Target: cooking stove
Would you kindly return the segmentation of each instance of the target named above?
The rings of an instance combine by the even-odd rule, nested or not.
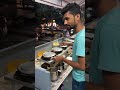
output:
[[[44,68],[45,70],[50,72],[51,80],[52,82],[56,81],[58,77],[62,74],[63,71],[67,69],[68,65],[68,64],[64,62],[59,62],[61,63],[55,62],[56,61],[52,60],[52,58],[49,60],[44,60],[42,57],[38,59],[41,63],[42,61],[41,68]],[[66,49],[62,49],[64,50],[60,53],[55,55],[57,56],[61,56],[61,55],[66,58],[66,57],[71,56],[72,52],[72,47],[70,47],[72,46],[68,47]]]
[[[44,51],[44,50],[46,51],[48,50],[51,51],[52,47],[53,47],[53,42],[55,42],[55,41],[53,41],[49,43],[46,43],[46,44],[40,46],[35,48],[36,49],[35,55],[36,55],[36,64],[35,64],[35,85],[37,88],[44,89],[44,90],[52,90],[52,89],[54,85],[53,84],[60,84],[61,83],[61,80],[62,78],[61,78],[61,75],[63,75],[64,73],[67,73],[68,69],[70,69],[70,66],[67,64],[66,63],[57,63],[57,62],[54,62],[54,60],[51,59],[48,61],[42,59],[42,58],[37,56],[39,51],[42,51],[42,50]],[[70,47],[68,47],[64,50],[61,53],[57,54],[59,57],[60,55],[64,56],[65,58],[71,56],[72,53],[72,47],[70,46]],[[61,38],[57,40],[59,42],[63,42],[64,41],[64,38]],[[48,68],[46,66],[44,67],[44,64],[46,64],[48,66]],[[65,66],[66,64],[67,68],[64,68],[63,65]],[[59,67],[59,68],[57,68],[57,70],[56,70],[56,68],[54,69],[54,67]],[[59,85],[56,85],[56,86],[59,86]],[[56,73],[56,71],[58,72]],[[49,68],[49,71],[48,68]],[[51,70],[50,69],[51,68]],[[52,69],[53,68],[53,70]],[[51,71],[52,70],[52,72]],[[60,67],[61,66],[61,67]],[[66,71],[67,70],[67,71]],[[65,72],[64,72],[65,71]],[[63,77],[63,76],[62,76]],[[60,82],[59,82],[60,81]],[[57,88],[57,87],[56,88]]]
[[[61,56],[62,55],[64,57],[70,56],[72,53],[72,47],[70,47],[72,46],[68,47],[60,53],[58,54],[55,55],[57,56]],[[50,60],[45,60],[41,57],[36,60],[39,60],[50,65],[50,67],[54,67],[58,65],[60,63],[56,63],[53,59],[52,61],[52,57]]]

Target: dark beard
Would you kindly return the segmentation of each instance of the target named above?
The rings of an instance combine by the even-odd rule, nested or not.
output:
[[[74,18],[74,24],[75,25],[71,26],[75,31],[77,26],[76,24],[75,21],[75,16]]]
[[[75,25],[71,26],[72,29],[76,30],[76,27],[78,27],[74,24]]]

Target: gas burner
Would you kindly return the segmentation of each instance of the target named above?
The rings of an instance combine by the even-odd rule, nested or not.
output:
[[[43,56],[42,55],[41,60],[50,61],[52,59],[50,58],[46,58]]]
[[[63,50],[66,50],[67,49],[67,45],[64,45],[60,46]]]
[[[27,75],[29,74],[24,74],[19,71],[16,71],[14,75],[14,78],[18,80],[23,81],[29,83],[33,83],[35,80],[35,76]]]
[[[64,51],[63,49],[61,53],[57,53],[51,51],[49,51],[49,53],[51,53],[52,53],[51,55],[53,56],[51,58],[50,54],[49,54],[46,58],[45,56],[47,55],[45,53],[42,55],[42,57],[36,59],[40,61],[41,61],[50,65],[52,65],[56,66],[58,63],[51,59],[54,57],[58,55],[58,56],[62,56],[66,58],[68,56],[72,54],[70,53],[71,51],[70,52],[71,47],[67,47]],[[53,55],[53,54],[54,53],[56,54]],[[46,52],[47,53],[48,55],[48,52],[47,52]],[[48,56],[49,56],[49,57],[48,58]],[[45,55],[44,55],[44,54],[45,54]]]
[[[53,47],[52,50],[54,52],[57,54],[58,54],[62,53],[63,49],[60,47]]]
[[[55,55],[56,57],[56,53],[49,51],[50,52],[46,52],[42,55],[41,59],[46,61],[50,61]]]

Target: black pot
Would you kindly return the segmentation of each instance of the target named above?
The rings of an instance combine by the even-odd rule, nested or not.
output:
[[[47,63],[43,63],[41,66],[42,68],[47,69],[49,69],[47,68],[51,66]]]
[[[21,75],[28,76],[33,76],[34,78],[35,72],[35,67],[34,69],[35,66],[34,61],[29,61],[31,62],[27,62],[22,64],[18,66],[17,70],[22,73],[21,74]]]
[[[63,46],[60,47],[64,50],[67,48],[67,45]]]
[[[57,54],[59,54],[63,51],[53,51]]]
[[[20,72],[22,71],[17,70],[14,75],[14,78],[18,80],[23,81],[29,83],[33,83],[35,80],[35,74],[31,75]]]
[[[15,79],[29,83],[33,83],[35,80],[35,69],[34,71],[35,67],[34,64],[35,66],[34,61],[29,61],[31,62],[27,62],[18,66],[17,70],[14,75],[14,77]],[[33,70],[31,71],[29,73],[29,70]],[[24,70],[25,70],[25,71],[24,72]]]
[[[42,56],[41,59],[43,60],[50,61],[51,59],[51,57],[46,57]]]

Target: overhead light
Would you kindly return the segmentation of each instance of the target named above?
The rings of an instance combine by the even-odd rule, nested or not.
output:
[[[73,3],[75,3],[75,0],[73,0]]]

